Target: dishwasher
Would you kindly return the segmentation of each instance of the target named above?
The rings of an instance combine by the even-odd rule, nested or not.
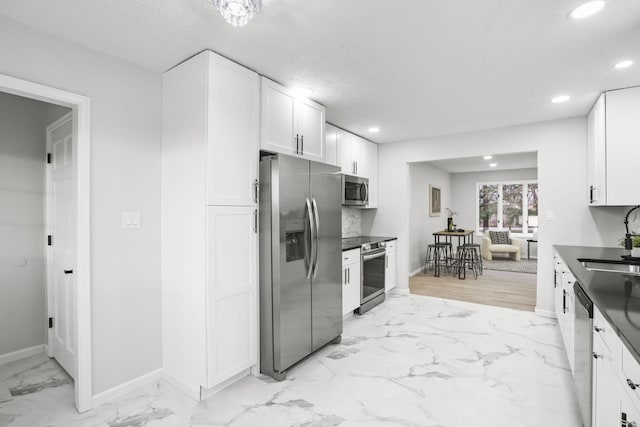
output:
[[[578,282],[575,282],[573,287],[575,295],[575,307],[574,312],[575,318],[574,349],[574,381],[577,399],[583,422],[584,427],[591,427],[592,409],[592,356],[593,306],[592,302],[580,286]]]

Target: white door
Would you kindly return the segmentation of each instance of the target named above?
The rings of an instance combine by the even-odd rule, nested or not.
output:
[[[300,147],[296,147],[296,141],[294,129],[294,98],[286,92],[284,88],[277,84],[263,77],[261,81],[261,148],[265,150],[292,155],[297,155]]]
[[[343,130],[339,130],[339,134],[340,164],[343,174],[355,175],[355,168],[353,152],[354,135]]]
[[[73,207],[73,152],[72,117],[71,112],[47,128],[47,144],[51,154],[49,192],[49,232],[51,239],[48,264],[49,268],[48,294],[49,316],[53,318],[49,336],[49,355],[55,358],[71,377],[75,379],[76,332],[77,326],[75,322],[76,302],[75,282],[73,274],[75,223]]]
[[[297,129],[296,133],[300,136],[300,152],[306,159],[317,161],[324,162],[324,156],[325,108],[313,101],[302,98],[295,101],[295,115],[297,123]]]
[[[207,381],[207,387],[212,387],[253,366],[257,363],[258,325],[257,300],[258,296],[257,223],[257,210],[253,207],[239,207],[211,206],[207,208]]]
[[[209,130],[207,178],[208,205],[228,205],[241,206],[254,205],[256,200],[255,188],[258,166],[259,113],[260,105],[259,78],[257,74],[235,63],[208,52],[210,59],[209,91],[210,90],[208,115]]]

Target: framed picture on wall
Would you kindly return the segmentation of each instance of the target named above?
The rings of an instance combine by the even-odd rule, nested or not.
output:
[[[431,217],[440,216],[441,212],[441,189],[432,185],[429,185],[429,191],[430,199],[429,208],[429,214]]]

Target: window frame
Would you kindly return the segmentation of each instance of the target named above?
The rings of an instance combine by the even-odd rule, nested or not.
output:
[[[519,233],[511,232],[514,237],[531,237],[537,227],[528,227],[528,184],[534,184],[538,185],[538,179],[529,179],[527,180],[509,180],[476,182],[475,197],[475,210],[476,214],[475,227],[475,232],[476,236],[484,236],[485,234],[480,227],[480,218],[479,191],[481,186],[494,185],[498,185],[498,206],[497,215],[499,222],[499,226],[494,231],[509,231],[503,227],[503,205],[502,200],[503,186],[508,185],[523,185],[523,203],[522,207],[523,219],[523,230],[526,229],[528,231]]]

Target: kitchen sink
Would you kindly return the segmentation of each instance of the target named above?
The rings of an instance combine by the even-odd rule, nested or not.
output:
[[[640,276],[640,264],[616,260],[604,260],[582,259],[577,259],[588,271],[606,272]]]

